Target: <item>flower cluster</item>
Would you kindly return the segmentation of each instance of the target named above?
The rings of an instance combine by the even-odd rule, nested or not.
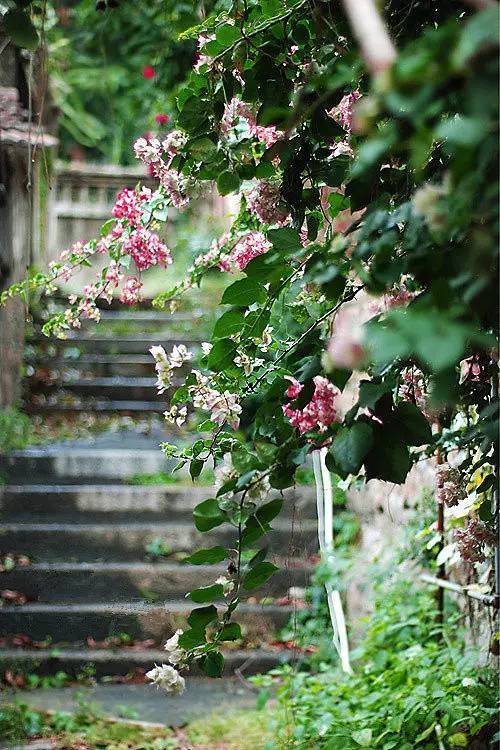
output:
[[[174,159],[186,143],[187,137],[178,130],[172,130],[162,142],[155,138],[149,140],[143,137],[138,139],[134,144],[134,150],[136,157],[148,166],[152,175],[157,178],[164,189],[173,206],[177,208],[183,208],[190,202],[186,193],[187,187],[186,181],[178,171],[171,166]]]
[[[188,350],[184,344],[174,345],[170,355],[168,355],[162,345],[152,346],[149,350],[155,361],[155,368],[157,376],[157,386],[159,395],[163,393],[171,386],[173,370],[182,367],[185,363],[193,358],[193,353]]]
[[[321,432],[325,432],[330,424],[340,420],[336,410],[335,401],[339,394],[338,389],[324,377],[317,375],[314,379],[315,389],[311,401],[302,409],[293,409],[288,404],[283,406],[283,412],[289,419],[292,425],[298,429],[301,434],[313,430]],[[296,399],[301,392],[303,387],[296,379],[288,377],[291,383],[286,392],[288,399]]]
[[[251,136],[264,145],[269,148],[284,136],[284,132],[279,130],[274,126],[262,126],[257,124],[256,118],[252,110],[251,106],[237,98],[233,96],[233,99],[226,105],[220,125],[221,132],[226,135],[237,123],[240,118],[246,121]]]
[[[193,400],[194,407],[211,412],[211,420],[216,424],[220,426],[227,422],[233,429],[237,429],[239,425],[240,415],[242,410],[241,406],[238,402],[238,396],[228,391],[221,392],[215,389],[210,386],[208,377],[198,371],[194,370],[193,374],[196,378],[196,384],[189,387],[189,393]]]
[[[455,506],[465,499],[467,495],[461,473],[458,469],[447,464],[443,464],[437,468],[437,498],[439,502],[444,504],[449,507]]]
[[[356,90],[344,96],[337,106],[326,112],[326,114],[342,126],[347,134],[345,139],[335,143],[330,146],[330,152],[333,157],[344,155],[353,157],[353,150],[350,143],[350,136],[352,132],[353,113],[352,109],[354,104],[361,96],[360,92]]]
[[[144,227],[139,227],[123,244],[123,252],[130,255],[134,261],[139,271],[148,269],[152,266],[157,264],[164,267],[173,263],[169,248],[161,241],[156,233],[151,231]]]
[[[142,300],[141,293],[144,284],[135,277],[127,277],[118,298],[122,304],[133,305]]]
[[[273,183],[269,181],[263,180],[258,182],[246,196],[247,207],[252,214],[265,224],[274,225],[282,225],[289,219],[289,213],[282,203],[279,185]]]
[[[403,374],[403,381],[399,391],[402,399],[418,406],[423,413],[430,419],[431,415],[428,411],[426,385],[422,374],[412,368],[407,370]]]
[[[360,90],[355,90],[348,94],[344,95],[338,105],[325,113],[343,127],[349,135],[352,131],[353,109],[353,105],[361,96]]]
[[[497,543],[497,539],[495,533],[483,522],[475,518],[471,518],[465,527],[460,529],[455,529],[454,536],[458,546],[459,552],[463,560],[473,563],[480,562],[484,562],[487,558],[487,547],[494,547]]]
[[[161,666],[157,665],[144,676],[153,683],[153,684],[171,694],[178,695],[182,694],[185,689],[185,680],[173,666],[166,664],[162,664]]]
[[[253,259],[265,253],[271,248],[272,244],[266,238],[262,232],[256,231],[247,234],[236,243],[229,254],[221,256],[219,260],[219,267],[224,271],[233,272],[242,271],[248,264]]]
[[[197,72],[199,72],[202,66],[206,65],[209,67],[211,66],[213,58],[210,56],[205,54],[201,51],[206,44],[210,41],[212,41],[216,38],[214,34],[207,35],[202,33],[198,36],[197,45],[198,51],[195,62],[192,68]]]

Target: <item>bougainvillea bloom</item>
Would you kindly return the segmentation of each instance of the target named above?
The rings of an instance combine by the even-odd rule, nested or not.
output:
[[[251,232],[238,241],[229,254],[220,258],[219,267],[224,271],[242,271],[248,264],[253,259],[265,253],[270,249],[272,245],[261,232]]]
[[[463,529],[455,529],[454,536],[458,546],[459,552],[463,560],[473,563],[486,561],[487,557],[487,548],[496,546],[498,542],[496,535],[485,523],[475,518],[471,518]]]
[[[133,305],[142,300],[141,293],[143,283],[135,277],[128,277],[125,282],[119,296],[119,299],[122,304]]]
[[[341,100],[337,106],[326,112],[326,114],[341,125],[345,129],[347,133],[351,133],[352,129],[352,116],[353,118],[352,108],[355,102],[361,97],[361,93],[357,89],[349,94],[345,95]]]
[[[123,250],[124,254],[130,254],[139,270],[145,270],[154,265],[159,265],[164,266],[169,265],[173,262],[170,251],[164,243],[162,243],[157,234],[148,230],[144,227],[140,227],[123,243]]]
[[[291,424],[299,430],[300,434],[313,430],[321,432],[325,432],[330,424],[339,420],[335,405],[335,401],[340,393],[336,387],[325,378],[317,375],[314,380],[315,389],[311,401],[302,409],[293,409],[288,405],[283,406],[283,412],[289,419]],[[297,398],[303,387],[299,382],[291,378],[287,378],[292,381],[285,394],[290,398]]]
[[[247,206],[250,212],[262,222],[269,225],[278,224],[282,224],[288,219],[289,213],[281,200],[280,186],[265,180],[260,180],[246,196]]]
[[[142,72],[144,78],[147,79],[154,79],[155,75],[156,75],[154,67],[150,65],[145,65]]]
[[[157,113],[159,114],[156,114],[154,119],[158,124],[163,125],[167,124],[170,120],[170,116],[166,114],[162,113]]]

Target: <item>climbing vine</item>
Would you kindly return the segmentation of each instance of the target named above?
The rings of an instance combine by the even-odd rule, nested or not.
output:
[[[315,448],[328,447],[327,467],[343,479],[351,476],[402,483],[415,463],[439,452],[438,500],[467,510],[454,515],[462,526],[452,544],[475,564],[490,555],[497,529],[492,501],[495,482],[497,279],[498,181],[497,8],[494,4],[479,11],[453,3],[386,4],[385,25],[370,1],[368,35],[356,3],[312,0],[237,0],[225,3],[182,37],[198,39],[199,56],[177,99],[178,117],[165,138],[139,138],[133,150],[158,181],[158,189],[122,190],[100,237],[65,251],[47,274],[38,274],[2,293],[2,302],[35,286],[51,289],[101,252],[108,261],[98,277],[45,325],[45,334],[63,336],[84,318],[99,320],[98,299],[118,294],[123,304],[135,304],[141,297],[140,271],[155,265],[167,267],[176,258],[157,233],[173,208],[182,210],[206,183],[223,195],[238,195],[239,207],[229,230],[197,258],[183,281],[154,299],[155,307],[177,310],[190,290],[215,270],[228,276],[212,338],[181,386],[173,390],[173,374],[194,356],[188,349],[152,347],[160,391],[171,395],[167,418],[181,427],[193,409],[206,413],[196,441],[187,449],[164,443],[165,456],[178,459],[196,480],[208,461],[218,467],[215,493],[195,508],[194,523],[201,533],[227,523],[235,529],[233,546],[197,550],[187,560],[192,564],[227,562],[227,574],[211,585],[189,592],[194,607],[187,632],[178,632],[167,645],[169,666],[154,668],[149,677],[173,693],[184,688],[177,668],[196,660],[208,675],[219,676],[223,669],[222,642],[240,638],[240,627],[232,618],[242,596],[265,582],[275,570],[263,548],[250,553],[269,531],[282,506],[282,498],[265,501],[270,489],[283,490],[293,485],[296,472]]]

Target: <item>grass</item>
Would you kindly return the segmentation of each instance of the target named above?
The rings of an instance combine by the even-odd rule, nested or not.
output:
[[[271,714],[268,710],[252,710],[215,714],[192,722],[181,731],[174,731],[166,727],[154,726],[141,726],[129,720],[109,720],[100,715],[98,707],[82,700],[77,711],[71,714],[59,711],[47,713],[32,709],[27,704],[17,703],[0,706],[0,741],[12,743],[25,741],[37,737],[50,737],[67,750],[79,750],[83,747],[87,750],[127,750],[131,748],[138,750],[225,750],[262,750],[271,736],[266,727],[270,724]],[[132,716],[131,710],[124,706],[120,712]]]

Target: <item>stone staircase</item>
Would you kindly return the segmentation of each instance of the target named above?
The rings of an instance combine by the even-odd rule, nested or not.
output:
[[[224,566],[195,566],[183,564],[182,556],[196,548],[228,543],[234,539],[234,529],[223,525],[204,535],[197,533],[192,520],[193,506],[214,494],[211,487],[189,482],[135,485],[137,475],[169,474],[174,466],[159,452],[158,443],[173,438],[158,427],[145,436],[132,427],[84,441],[78,440],[17,451],[0,458],[0,552],[29,556],[31,563],[0,573],[0,589],[22,593],[25,603],[5,603],[0,609],[0,672],[49,674],[62,670],[76,676],[90,664],[96,676],[125,675],[146,669],[163,658],[160,644],[182,625],[193,606],[184,594],[191,589],[208,584],[224,572]],[[152,342],[150,330],[141,335],[104,336],[85,332],[62,344],[50,342],[57,354],[35,352],[38,370],[43,361],[52,379],[64,387],[47,392],[55,397],[38,402],[26,391],[26,403],[39,413],[100,408],[104,411],[135,414],[165,410],[157,396],[143,351]],[[281,569],[265,588],[242,603],[237,616],[242,626],[243,642],[230,645],[225,657],[227,674],[243,666],[245,673],[264,671],[282,661],[284,652],[272,646],[276,630],[287,622],[295,607],[287,597],[290,587],[306,585],[311,570],[306,557],[316,551],[315,505],[312,488],[301,487],[286,492],[284,514],[274,521],[269,553]],[[66,405],[60,394],[72,383],[80,402]],[[146,550],[159,539],[166,554],[154,562]],[[141,321],[146,311],[137,310],[135,322]],[[77,356],[67,356],[72,346],[77,347]],[[106,380],[108,389],[104,391],[98,384]],[[167,346],[160,332],[155,339]]]
[[[100,325],[91,324],[71,332],[66,339],[45,338],[41,333],[41,327],[47,314],[35,316],[26,349],[26,376],[24,380],[23,407],[26,412],[40,414],[58,414],[91,413],[142,415],[162,413],[166,406],[166,397],[157,395],[155,387],[154,363],[148,350],[151,345],[162,344],[169,352],[174,344],[184,343],[194,352],[210,329],[210,318],[197,309],[190,313],[174,315],[150,309],[125,309],[102,309]],[[64,309],[63,302],[56,299],[51,312]]]

